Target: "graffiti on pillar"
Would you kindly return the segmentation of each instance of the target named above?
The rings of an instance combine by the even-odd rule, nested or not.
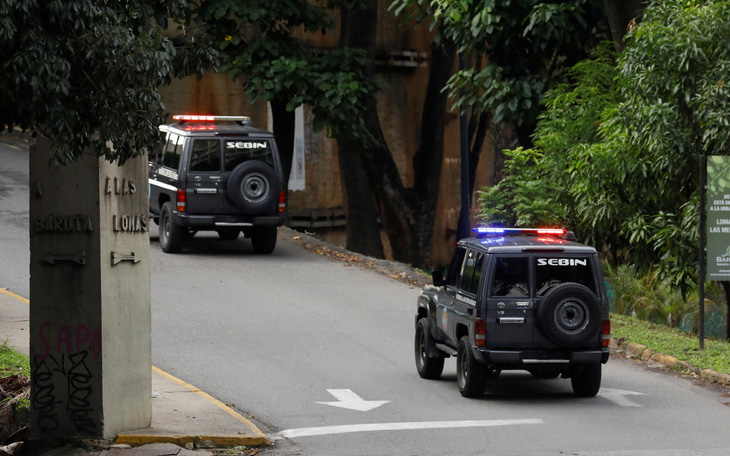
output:
[[[68,325],[59,325],[54,321],[46,321],[39,325],[37,337],[43,350],[33,358],[32,398],[33,406],[37,413],[36,424],[43,434],[63,436],[69,422],[73,425],[73,432],[79,435],[97,435],[99,430],[93,402],[94,386],[93,370],[88,364],[100,361],[102,347],[100,330],[90,328],[86,324]]]

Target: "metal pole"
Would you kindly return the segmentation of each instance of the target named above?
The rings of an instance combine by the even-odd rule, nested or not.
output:
[[[700,240],[699,257],[699,285],[698,289],[699,301],[699,320],[698,324],[699,348],[704,350],[704,343],[705,333],[704,329],[705,311],[704,305],[706,270],[706,255],[705,251],[706,245],[706,186],[707,176],[706,155],[700,152],[700,195],[699,236]]]

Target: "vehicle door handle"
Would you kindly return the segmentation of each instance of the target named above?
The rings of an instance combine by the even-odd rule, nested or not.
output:
[[[469,308],[468,307],[467,312],[469,315],[473,315],[473,308]]]

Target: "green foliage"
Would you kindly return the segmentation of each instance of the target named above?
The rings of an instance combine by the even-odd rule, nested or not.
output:
[[[164,35],[159,25],[167,23],[167,17],[179,18],[186,4],[185,0],[129,1],[122,2],[79,0],[38,2],[34,1],[0,0],[0,61],[4,67],[0,77],[3,104],[0,110],[0,126],[9,129],[17,126],[34,130],[52,140],[57,164],[65,164],[77,159],[89,149],[111,161],[123,161],[142,152],[158,136],[157,127],[163,107],[157,87],[169,83],[173,77],[180,77],[205,68],[214,63],[215,54],[207,48],[205,38],[197,29],[183,28],[183,33],[173,40]]]
[[[576,205],[580,203],[575,195],[589,191],[596,183],[580,179],[588,167],[601,167],[608,157],[589,148],[599,140],[598,126],[603,122],[603,114],[608,108],[616,105],[620,95],[613,84],[616,72],[610,46],[605,45],[597,50],[595,59],[583,61],[567,71],[568,82],[558,85],[547,94],[544,103],[547,111],[540,116],[535,135],[535,146],[531,149],[520,148],[506,152],[505,178],[494,186],[478,192],[482,209],[481,217],[488,223],[500,223],[517,226],[562,225],[579,227]]]
[[[628,37],[628,42],[616,68],[604,56],[578,65],[569,73],[573,82],[552,89],[545,98],[546,111],[541,117],[535,135],[535,150],[508,152],[505,182],[483,192],[484,215],[488,221],[561,224],[575,230],[583,240],[604,249],[616,263],[628,260],[643,274],[656,274],[656,281],[678,288],[684,299],[697,279],[698,211],[698,152],[724,154],[730,132],[725,126],[730,120],[727,109],[730,91],[725,82],[730,56],[727,38],[730,34],[730,5],[720,1],[674,1],[654,2],[645,12],[643,21]],[[524,160],[525,153],[537,158],[532,162]]]
[[[9,347],[7,341],[4,341],[0,347],[0,375],[4,377],[8,376],[17,375],[30,376],[30,362],[28,357],[16,351]]]
[[[322,49],[317,52],[308,46],[306,38],[299,38],[309,33],[334,33],[338,19],[327,9],[318,3],[292,0],[234,2],[229,0],[207,0],[196,5],[194,11],[204,23],[216,46],[221,50],[225,69],[235,78],[243,75],[242,86],[252,102],[258,99],[283,102],[289,111],[304,103],[312,106],[316,118],[315,129],[326,127],[334,137],[351,136],[362,142],[368,142],[371,138],[359,116],[360,100],[367,94],[379,90],[379,84],[368,75],[369,62],[363,50],[346,48]],[[354,5],[339,2],[346,8]]]
[[[597,0],[580,0],[569,2],[526,0],[499,2],[492,0],[433,0],[436,19],[442,21],[446,36],[458,43],[466,54],[487,57],[485,66],[478,65],[464,69],[451,78],[448,87],[458,106],[465,105],[485,111],[493,111],[493,122],[532,127],[540,111],[540,101],[547,90],[562,79],[562,71],[582,58],[604,28],[601,2]]]

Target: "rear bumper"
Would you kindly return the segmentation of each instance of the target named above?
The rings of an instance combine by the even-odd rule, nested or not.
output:
[[[474,349],[474,356],[480,361],[487,364],[508,368],[526,369],[532,367],[558,367],[562,365],[607,363],[609,356],[609,351],[606,347],[601,349],[574,351],[566,352],[562,351],[558,352],[552,351],[524,351],[492,350]]]
[[[173,212],[173,222],[181,226],[202,230],[212,230],[230,228],[237,228],[244,229],[250,227],[262,227],[281,226],[284,222],[284,215],[264,216],[226,215],[190,215],[185,213]]]

